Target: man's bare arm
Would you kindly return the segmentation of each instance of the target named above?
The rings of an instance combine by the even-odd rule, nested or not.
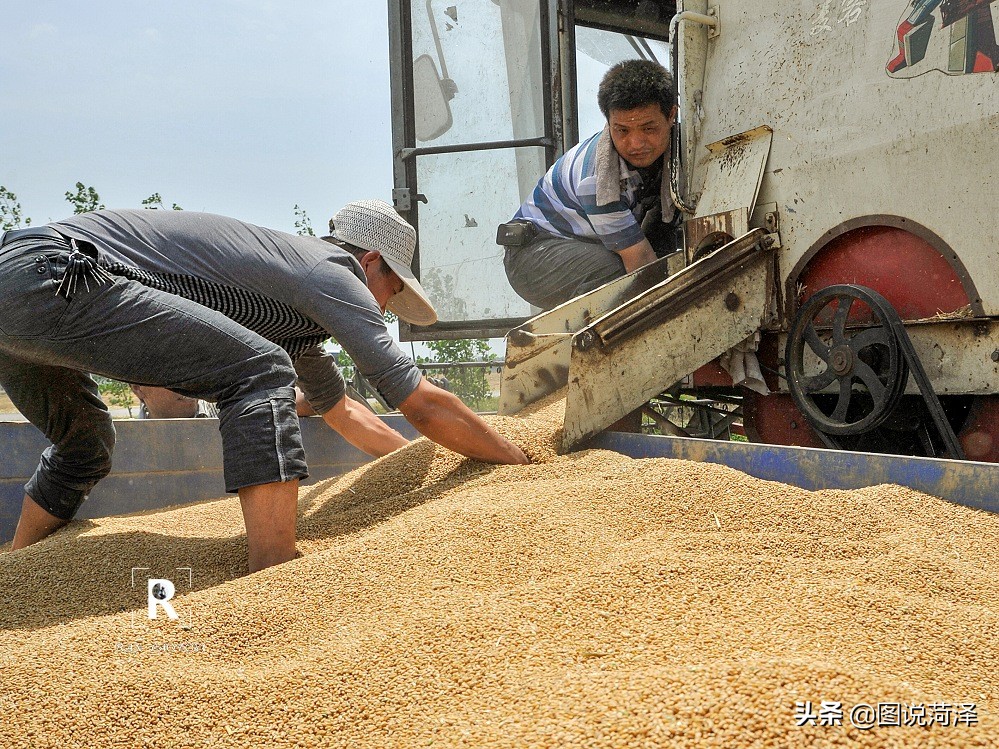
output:
[[[456,452],[484,462],[510,464],[526,464],[530,462],[521,449],[500,435],[473,412],[456,396],[435,386],[424,379],[417,388],[400,406],[400,411],[415,428],[430,439]]]
[[[324,421],[348,441],[353,446],[374,457],[380,457],[408,444],[407,440],[400,434],[386,425],[380,418],[363,405],[345,395],[330,411],[323,415]]]
[[[646,238],[641,241],[623,250],[617,251],[624,264],[625,271],[629,273],[657,260],[657,257],[650,243]]]

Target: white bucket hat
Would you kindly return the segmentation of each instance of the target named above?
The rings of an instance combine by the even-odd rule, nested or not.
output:
[[[349,203],[339,210],[330,221],[330,229],[332,236],[341,241],[369,251],[379,252],[384,260],[403,282],[403,289],[389,299],[386,307],[410,324],[425,326],[437,322],[437,313],[411,268],[416,244],[416,234],[414,228],[401,217],[391,205],[381,200],[362,200]]]

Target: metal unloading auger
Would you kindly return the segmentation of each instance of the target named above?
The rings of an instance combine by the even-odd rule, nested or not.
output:
[[[757,228],[671,275],[667,257],[537,316],[508,334],[506,360],[502,378],[499,414],[513,414],[532,403],[567,386],[563,451],[569,451],[751,335],[775,313],[776,286],[775,249],[767,233]]]

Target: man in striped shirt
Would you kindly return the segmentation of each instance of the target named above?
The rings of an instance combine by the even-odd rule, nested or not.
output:
[[[504,262],[510,284],[521,297],[541,309],[551,308],[656,260],[656,254],[641,224],[649,213],[662,225],[655,227],[667,237],[661,244],[666,252],[676,248],[671,223],[675,213],[668,192],[669,170],[667,155],[676,109],[676,94],[671,74],[659,64],[644,60],[627,60],[612,67],[602,79],[598,92],[598,104],[608,123],[604,130],[579,143],[557,160],[510,222],[501,227],[498,242],[507,245]]]

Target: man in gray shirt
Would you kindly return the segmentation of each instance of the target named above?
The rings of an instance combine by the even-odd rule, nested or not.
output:
[[[36,228],[7,233],[0,244],[0,382],[17,408],[52,441],[28,484],[12,548],[19,549],[45,537],[71,519],[94,485],[109,472],[115,429],[89,372],[140,385],[157,386],[218,403],[227,490],[239,493],[247,533],[250,572],[294,558],[298,480],[308,475],[295,408],[296,380],[314,409],[353,445],[377,457],[407,444],[404,438],[346,395],[342,375],[319,345],[331,335],[348,352],[364,377],[426,437],[472,458],[494,463],[527,463],[524,453],[489,427],[454,396],[430,384],[390,337],[382,316],[387,307],[414,324],[432,324],[437,316],[410,269],[416,233],[386,202],[360,201],[346,205],[332,220],[333,241],[286,234],[211,214],[151,210],[96,211]]]

